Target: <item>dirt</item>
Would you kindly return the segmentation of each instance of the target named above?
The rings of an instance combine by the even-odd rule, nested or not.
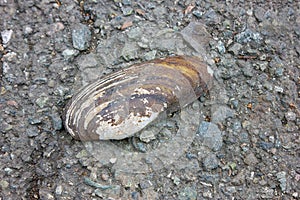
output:
[[[300,154],[299,150],[300,116],[300,78],[299,74],[300,62],[300,3],[296,1],[199,1],[195,0],[179,1],[160,0],[146,1],[126,0],[102,1],[96,0],[68,1],[0,0],[0,135],[0,199],[150,199],[300,199]],[[131,64],[174,55],[194,55],[202,57],[214,72],[214,88],[182,112],[180,127],[184,130],[175,140],[165,140],[166,147],[157,152],[151,151],[142,152],[106,141],[89,143],[74,140],[63,126],[63,108],[80,87]],[[130,145],[129,139],[124,143]],[[192,114],[191,109],[197,110]]]

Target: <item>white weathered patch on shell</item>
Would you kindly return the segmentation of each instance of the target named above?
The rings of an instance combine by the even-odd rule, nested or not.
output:
[[[149,103],[149,101],[145,98],[141,99],[141,101],[145,104]]]
[[[164,108],[167,108],[168,106],[168,104],[167,103],[163,103]]]
[[[152,93],[153,95],[154,91],[150,91],[143,88],[137,88],[134,90],[136,94],[141,94],[139,95],[146,94],[151,94]]]
[[[117,125],[119,126],[111,126],[108,122],[102,121],[99,122],[99,126],[97,128],[96,132],[99,136],[99,140],[116,139],[125,138],[132,135],[132,132],[137,132],[141,130],[150,122],[151,122],[156,119],[159,113],[152,112],[149,108],[149,110],[148,114],[150,115],[149,117],[141,116],[134,116],[131,112],[126,119],[122,121],[123,122]],[[126,128],[130,125],[131,129]]]
[[[92,121],[95,116],[108,105],[111,101],[107,102],[106,102],[97,107],[93,107],[95,108],[89,110],[89,111],[86,115],[84,122],[84,127],[86,130],[89,124],[91,120]]]

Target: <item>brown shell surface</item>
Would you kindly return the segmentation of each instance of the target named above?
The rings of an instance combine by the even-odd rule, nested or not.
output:
[[[180,108],[182,108],[194,101],[202,94],[208,90],[212,79],[208,66],[199,57],[185,56],[175,56],[162,59],[157,59],[144,63],[133,65],[123,70],[113,73],[95,81],[84,87],[76,94],[72,98],[65,108],[64,119],[65,126],[67,130],[75,139],[79,139],[84,141],[117,139],[118,140],[130,137],[158,118],[161,113],[169,111],[173,112]]]

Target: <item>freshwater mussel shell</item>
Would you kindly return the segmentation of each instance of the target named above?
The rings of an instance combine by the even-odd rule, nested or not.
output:
[[[67,130],[75,139],[79,139],[84,141],[101,140],[120,140],[132,136],[143,129],[157,119],[164,113],[171,113],[179,109],[184,107],[197,99],[201,95],[207,92],[211,84],[212,76],[210,69],[207,65],[201,58],[192,56],[174,56],[133,65],[123,70],[118,71],[97,80],[84,87],[76,94],[72,97],[65,108],[64,117],[64,123]]]

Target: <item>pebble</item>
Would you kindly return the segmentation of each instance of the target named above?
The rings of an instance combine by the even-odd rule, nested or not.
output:
[[[105,195],[105,196],[114,197],[120,197],[121,190],[121,186],[119,185],[107,185],[110,187],[106,189],[97,188],[95,191],[95,192],[98,191]],[[108,199],[116,199],[114,198],[105,198]]]
[[[230,59],[224,58],[224,60],[223,58],[221,62],[222,64],[225,68],[230,68],[234,67],[235,63],[236,62],[232,60],[234,59]]]
[[[180,191],[178,199],[181,200],[196,200],[197,198],[197,190],[194,189],[190,187],[186,187],[181,191]]]
[[[48,97],[42,96],[37,99],[35,100],[37,101],[35,101],[37,105],[41,108],[44,108],[47,103],[49,99]]]
[[[14,170],[8,167],[7,167],[5,168],[4,169],[4,170],[7,175],[11,175],[13,171]]]
[[[103,185],[91,180],[90,178],[86,177],[84,177],[84,183],[90,186],[104,190],[105,190],[115,187],[112,185]]]
[[[221,132],[216,124],[209,122],[203,121],[200,125],[198,130],[198,134],[203,141],[203,144],[214,151],[217,151],[221,149],[223,140]]]
[[[238,43],[234,43],[228,50],[228,52],[232,52],[235,56],[239,55],[240,49],[244,46]]]
[[[71,61],[73,58],[79,54],[79,51],[75,49],[65,49],[62,53],[63,56],[65,60]]]
[[[2,190],[4,190],[9,186],[9,182],[8,182],[5,180],[1,180],[0,182],[0,186]]]
[[[211,186],[219,182],[220,178],[220,175],[218,174],[213,174],[206,172],[204,172],[204,173],[200,175],[200,180],[204,180],[206,183],[207,181],[206,185],[210,185],[211,183]]]
[[[42,120],[39,118],[29,118],[28,121],[31,125],[34,125],[42,123]]]
[[[91,31],[90,31],[88,26],[81,24],[74,29],[73,28],[72,35],[73,47],[79,50],[85,50],[90,46],[89,43],[91,39]]]
[[[275,56],[273,60],[269,62],[269,67],[276,69],[277,68],[282,68],[284,64],[283,63],[283,62],[280,58],[276,57]]]
[[[242,127],[241,122],[239,121],[235,121],[232,125],[233,130],[236,131],[240,131]]]
[[[234,109],[237,109],[239,104],[239,101],[236,99],[234,99],[230,101],[231,104]]]
[[[219,160],[216,156],[215,154],[210,154],[212,155],[209,155],[206,157],[205,158],[203,161],[203,166],[206,170],[210,170],[215,169],[219,166]]]
[[[101,179],[105,181],[107,181],[109,179],[109,175],[107,173],[103,173],[102,175],[101,173]]]
[[[258,62],[257,64],[259,69],[262,71],[266,71],[264,70],[267,69],[268,65],[268,62]]]
[[[260,22],[261,22],[265,19],[264,18],[266,12],[265,9],[264,9],[261,7],[257,7],[254,11],[254,15],[256,19]]]
[[[69,93],[70,89],[62,86],[61,85],[57,87],[55,91],[55,94],[59,95],[60,97],[64,97]]]
[[[191,13],[198,18],[201,18],[203,14],[204,13],[198,10],[195,10]]]
[[[242,70],[243,74],[247,77],[253,77],[253,70],[252,66],[248,65],[246,65]]]
[[[294,15],[295,12],[293,8],[289,8],[288,10],[288,14],[287,12],[288,16],[290,16]]]
[[[1,129],[0,129],[2,133],[5,133],[13,128],[13,126],[12,125],[5,122],[1,123],[3,124],[0,124]]]
[[[159,129],[157,128],[149,128],[146,130],[142,131],[142,132],[139,137],[141,141],[148,143],[153,140],[157,138],[156,137],[155,134],[159,132]]]
[[[0,87],[0,95],[4,95],[6,92],[7,91],[5,87]]]
[[[112,164],[116,163],[117,159],[118,158],[110,158],[109,160],[111,164]]]
[[[276,76],[279,77],[283,76],[283,70],[284,72],[283,68],[279,67],[280,68],[276,68],[275,73]]]
[[[78,159],[80,159],[88,156],[88,152],[87,151],[83,149],[83,150],[79,152],[74,156]]]
[[[122,0],[123,5],[130,6],[131,4],[131,0]]]
[[[9,62],[16,61],[17,57],[17,53],[12,51],[10,52],[9,52],[4,55],[3,56],[4,59]]]
[[[262,149],[267,150],[268,150],[274,147],[274,144],[273,143],[265,142],[260,142],[259,145]]]
[[[39,84],[43,84],[48,82],[48,79],[44,77],[38,77],[33,79],[33,83]]]
[[[190,161],[192,159],[196,159],[197,157],[197,155],[190,152],[187,152],[186,155],[186,159],[187,157]]]
[[[275,137],[272,135],[270,135],[269,138],[268,138],[271,143],[274,143],[275,141]]]
[[[53,88],[55,86],[56,82],[55,80],[49,80],[48,85],[47,83],[48,87]]]
[[[180,177],[179,179],[176,175],[175,177],[172,177],[173,182],[175,185],[179,185],[181,180],[180,181]]]
[[[223,42],[222,41],[218,41],[217,46],[217,48],[220,54],[224,54],[226,51],[226,49]]]
[[[286,180],[287,182],[286,177],[286,172],[284,171],[280,171],[282,172],[278,172],[276,175],[278,182],[279,180],[281,190],[284,192],[285,192],[287,185]]]
[[[221,22],[220,21],[220,18],[215,11],[216,10],[210,9],[203,15],[203,16],[205,20],[208,24],[217,23]]]
[[[225,193],[232,195],[236,192],[236,187],[234,186],[227,186],[225,190]]]
[[[150,51],[144,54],[144,59],[147,61],[154,59],[157,53],[157,51],[155,50],[151,50],[153,51]]]
[[[44,66],[48,67],[48,65],[49,67],[51,63],[51,59],[49,55],[43,55],[39,56],[39,57],[37,61]]]
[[[6,47],[6,46],[10,40],[13,33],[13,30],[4,30],[1,32],[2,42],[4,47]]]
[[[258,33],[251,31],[253,30],[247,29],[246,30],[236,35],[235,38],[236,41],[241,44],[246,44],[252,41],[256,42],[257,43],[261,43],[259,42],[263,39],[262,38],[259,33]]]
[[[247,154],[244,160],[245,163],[250,166],[255,166],[258,162],[257,158],[255,156],[251,151],[249,154]]]
[[[285,112],[285,116],[286,120],[291,121],[295,121],[296,119],[296,113],[290,111],[286,113]]]
[[[137,45],[133,43],[127,42],[123,48],[121,54],[122,57],[127,61],[133,60],[139,57],[139,52],[138,54],[139,47]]]
[[[298,192],[295,192],[291,195],[296,199],[297,199],[299,195]]]
[[[134,200],[139,200],[140,196],[141,195],[137,192],[135,191],[131,193],[131,198]]]
[[[156,6],[154,2],[147,2],[145,6],[146,8],[150,10],[156,8]]]
[[[142,36],[141,41],[137,42],[138,46],[143,49],[147,49],[149,47],[148,42],[149,44],[149,41],[143,37]],[[155,51],[154,49],[153,51]]]
[[[227,106],[223,106],[217,105],[219,106],[214,106],[213,105],[212,110],[216,109],[215,110],[212,114],[212,122],[215,123],[215,124],[224,122],[224,120],[230,117],[233,117],[234,115],[234,111],[228,107]]]
[[[11,68],[10,67],[8,63],[7,62],[3,62],[2,65],[2,70],[4,75],[8,74]]]
[[[98,66],[98,62],[97,57],[94,53],[88,53],[90,54],[86,54],[79,56],[81,57],[78,57],[77,63],[79,67],[80,70],[83,71],[87,68],[93,68]]]
[[[213,198],[212,192],[208,190],[209,191],[204,191],[202,194],[202,196],[206,198],[211,199]]]
[[[250,142],[249,137],[247,132],[243,132],[239,134],[239,138],[241,143],[249,143]]]
[[[36,171],[37,175],[45,177],[49,177],[54,175],[55,171],[55,168],[53,162],[55,161],[49,161],[45,159],[41,159],[43,160],[40,160],[36,169]],[[28,156],[29,158],[29,155]]]
[[[63,190],[62,185],[58,185],[55,190],[55,194],[57,195],[61,195],[62,193],[62,188]]]
[[[52,124],[55,131],[61,130],[62,128],[62,120],[59,114],[55,112],[56,113],[51,114],[50,116],[52,120]]]
[[[133,9],[130,7],[123,7],[122,10],[122,12],[124,16],[128,16],[132,14],[133,13]]]
[[[282,87],[276,86],[275,85],[274,89],[276,92],[283,93],[283,91],[284,91]]]
[[[33,29],[29,26],[25,26],[24,31],[23,29],[24,33],[25,34],[27,35],[32,33],[33,31]]]
[[[262,192],[263,194],[262,193],[261,198],[266,199],[270,199],[274,198],[274,189],[272,189],[267,187],[265,188],[264,188]]]
[[[145,189],[149,188],[153,186],[153,183],[149,180],[144,180],[140,182],[139,185],[142,190]]]
[[[126,34],[127,34],[128,38],[132,39],[137,40],[143,35],[143,30],[139,27],[135,27],[137,28],[133,28],[129,30]]]
[[[229,164],[228,162],[228,166],[231,168],[229,169],[236,170],[237,164],[234,162],[230,162]]]
[[[37,127],[33,126],[35,127],[31,127],[26,130],[26,135],[27,133],[28,137],[34,137],[38,135],[39,135],[39,131],[38,131]]]
[[[178,39],[171,37],[173,38],[166,38],[169,36],[167,36],[168,34],[163,35],[165,36],[161,36],[161,38],[157,41],[149,44],[151,49],[156,49],[160,51],[167,52],[172,52],[176,51],[176,47],[181,44],[181,41],[177,38]]]
[[[161,13],[167,13],[167,8],[164,6],[156,6],[154,5],[153,13],[156,18],[158,19],[162,19],[166,16]]]
[[[242,169],[239,173],[232,178],[231,183],[236,186],[241,185],[244,183],[246,175],[245,174],[245,170]]]
[[[224,29],[230,29],[231,25],[231,21],[227,19],[223,21],[222,25]],[[227,32],[226,30],[225,35],[228,35],[228,33],[231,35],[231,33]]]

